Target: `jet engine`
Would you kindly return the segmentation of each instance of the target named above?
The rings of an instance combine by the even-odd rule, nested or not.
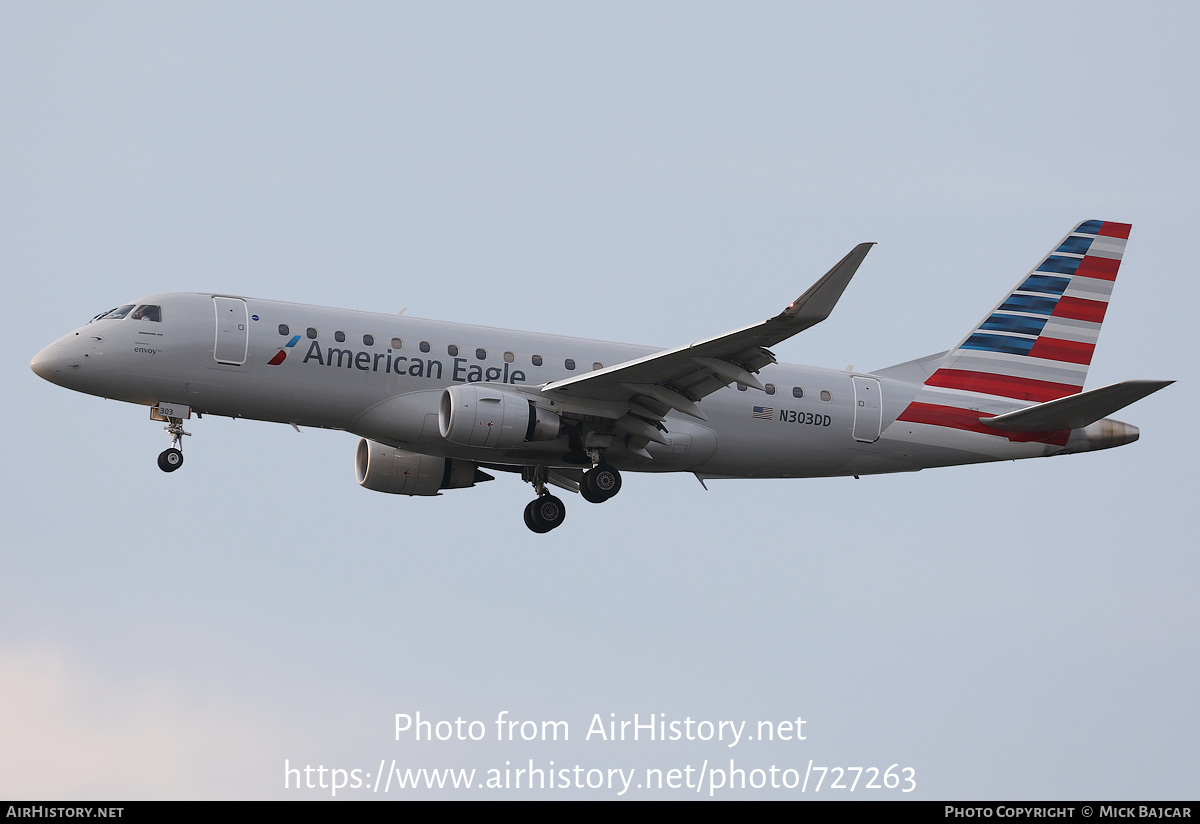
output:
[[[375,491],[396,494],[431,496],[439,494],[439,490],[471,487],[477,483],[493,480],[492,476],[480,470],[471,462],[431,456],[401,450],[362,438],[357,447],[355,462],[356,477],[360,486]]]
[[[456,444],[494,448],[516,447],[531,441],[553,440],[558,437],[561,419],[558,414],[538,407],[530,400],[522,395],[493,388],[485,384],[467,384],[450,387],[443,391],[439,406],[439,429],[443,438]]]

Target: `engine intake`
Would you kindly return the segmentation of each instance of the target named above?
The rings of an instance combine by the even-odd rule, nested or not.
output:
[[[481,482],[493,480],[493,476],[479,469],[471,462],[424,455],[394,448],[364,438],[358,442],[355,459],[356,477],[359,485],[370,490],[394,494],[429,496],[437,495],[441,489],[467,488]]]
[[[479,384],[469,384],[450,387],[443,391],[439,406],[439,431],[443,438],[461,445],[496,448],[516,447],[531,441],[553,440],[558,437],[561,418],[556,413],[538,407],[526,397]]]

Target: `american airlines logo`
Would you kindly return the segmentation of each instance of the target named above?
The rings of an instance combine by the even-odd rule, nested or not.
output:
[[[286,358],[287,354],[286,350],[294,347],[300,341],[300,335],[295,335],[286,343],[284,347],[280,349],[278,353],[268,361],[268,365],[280,365]]]

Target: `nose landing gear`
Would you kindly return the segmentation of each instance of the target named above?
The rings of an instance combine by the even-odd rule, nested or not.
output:
[[[192,434],[184,431],[181,418],[175,417],[168,417],[168,424],[164,429],[171,435],[172,447],[160,453],[157,460],[159,468],[165,472],[173,472],[182,466],[184,458],[181,448],[183,436],[188,436]]]
[[[174,448],[170,448],[160,453],[157,460],[159,468],[165,472],[172,472],[182,466],[183,460],[183,455],[180,449]]]

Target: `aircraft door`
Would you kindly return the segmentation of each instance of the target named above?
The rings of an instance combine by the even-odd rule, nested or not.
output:
[[[239,298],[213,297],[216,319],[216,336],[214,348],[214,358],[218,363],[234,365],[243,365],[247,359],[248,345],[248,313],[245,301]]]
[[[881,386],[877,379],[863,376],[852,376],[855,404],[853,430],[854,440],[871,444],[880,438],[882,419]]]

